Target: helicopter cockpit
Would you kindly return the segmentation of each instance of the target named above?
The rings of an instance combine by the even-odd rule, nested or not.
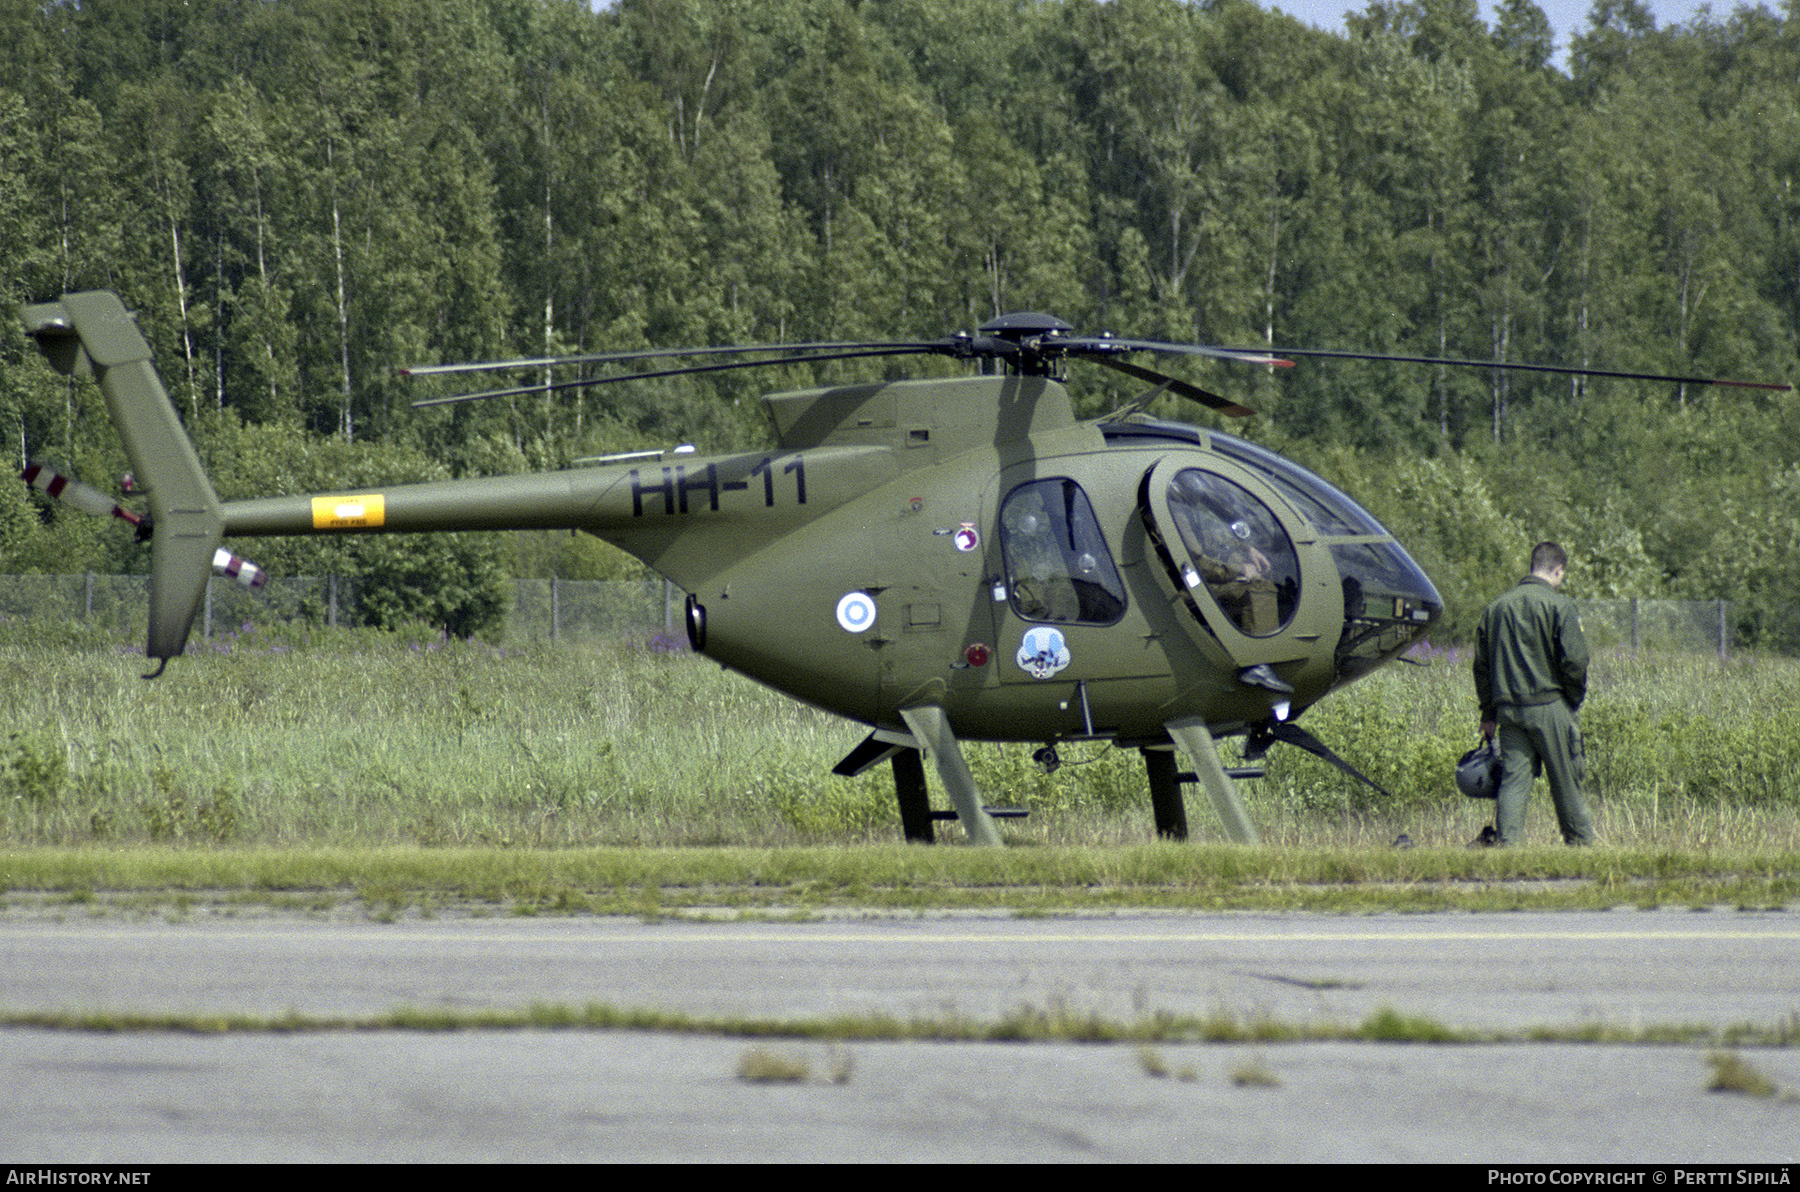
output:
[[[1316,529],[1339,571],[1344,597],[1344,627],[1336,650],[1336,673],[1341,683],[1363,676],[1423,638],[1442,611],[1443,600],[1425,573],[1381,524],[1350,497],[1320,477],[1268,449],[1217,431],[1209,435],[1214,450],[1252,469],[1286,498]]]
[[[1174,439],[1210,448],[1227,466],[1217,470],[1169,460],[1145,475],[1139,495],[1145,527],[1196,621],[1216,636],[1229,631],[1253,639],[1274,639],[1293,623],[1303,603],[1302,558],[1325,552],[1338,574],[1344,620],[1334,655],[1334,686],[1359,678],[1419,641],[1441,613],[1443,601],[1425,574],[1382,525],[1351,498],[1315,474],[1265,448],[1227,434],[1140,417],[1102,426],[1109,440]],[[1221,472],[1239,472],[1242,484]],[[1201,611],[1216,604],[1212,618]]]

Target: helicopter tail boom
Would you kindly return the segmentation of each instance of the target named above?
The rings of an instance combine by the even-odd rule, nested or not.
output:
[[[887,446],[858,445],[745,453],[709,458],[660,452],[661,458],[542,474],[471,478],[348,492],[220,501],[155,369],[150,347],[116,293],[66,293],[59,301],[25,307],[24,326],[54,368],[68,376],[93,379],[103,392],[138,481],[147,488],[152,512],[140,518],[105,495],[41,464],[27,468],[24,479],[48,496],[87,513],[125,518],[152,544],[151,604],[146,654],[162,663],[182,653],[212,573],[260,587],[267,573],[221,547],[224,536],[249,536],[541,529],[579,529],[614,543],[689,588],[763,540],[743,531],[748,521],[773,534],[809,522],[895,469]]]
[[[774,539],[820,517],[896,471],[891,448],[877,445],[837,445],[790,451],[780,449],[707,457],[662,453],[661,459],[543,473],[480,477],[325,494],[297,495],[227,502],[221,511],[226,536],[261,536],[453,532],[499,530],[572,530],[591,534],[622,549],[688,591]]]

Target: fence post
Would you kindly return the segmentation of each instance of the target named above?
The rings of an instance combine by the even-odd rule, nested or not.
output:
[[[91,624],[93,616],[94,573],[89,569],[85,574],[85,621]]]
[[[1637,655],[1640,645],[1640,598],[1634,596],[1631,600],[1631,642],[1633,655]]]
[[[328,626],[333,629],[337,628],[338,612],[338,596],[337,577],[334,573],[327,576],[328,586]]]
[[[1723,599],[1716,600],[1717,612],[1718,654],[1721,663],[1726,662],[1727,652],[1726,603]]]

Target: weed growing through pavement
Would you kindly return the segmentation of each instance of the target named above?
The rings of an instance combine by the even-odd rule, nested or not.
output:
[[[736,1066],[736,1075],[739,1080],[751,1083],[803,1083],[811,1077],[811,1066],[803,1055],[760,1045],[748,1050],[741,1055]]]
[[[1774,1098],[1779,1091],[1778,1086],[1756,1067],[1734,1051],[1715,1051],[1706,1056],[1713,1069],[1712,1077],[1706,1087],[1708,1092],[1725,1092],[1761,1098]]]
[[[1261,1056],[1254,1056],[1235,1065],[1230,1074],[1232,1084],[1239,1087],[1279,1087],[1282,1082]]]
[[[1183,1082],[1191,1082],[1197,1079],[1197,1070],[1194,1065],[1188,1064],[1172,1067],[1158,1049],[1146,1045],[1140,1045],[1136,1053],[1138,1062],[1145,1075],[1162,1080],[1171,1076]]]

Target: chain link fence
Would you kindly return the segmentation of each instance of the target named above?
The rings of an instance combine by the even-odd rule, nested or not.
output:
[[[616,636],[638,631],[675,631],[683,628],[685,592],[661,578],[638,581],[576,581],[553,579],[514,579],[514,596],[505,627],[509,639],[544,638],[554,641]]]
[[[676,631],[681,625],[684,592],[660,579],[636,581],[588,581],[515,579],[505,625],[507,640],[548,639],[552,641],[594,639],[638,632]],[[0,618],[74,621],[127,634],[140,634],[146,631],[149,577],[141,575],[0,575]],[[362,624],[356,582],[338,577],[276,577],[255,591],[214,575],[194,629],[203,636],[239,629],[245,625],[305,622],[350,628]]]
[[[1586,599],[1577,602],[1582,629],[1592,649],[1618,647],[1673,652],[1715,652],[1722,660],[1730,654],[1737,632],[1733,601],[1685,601],[1632,599]]]

